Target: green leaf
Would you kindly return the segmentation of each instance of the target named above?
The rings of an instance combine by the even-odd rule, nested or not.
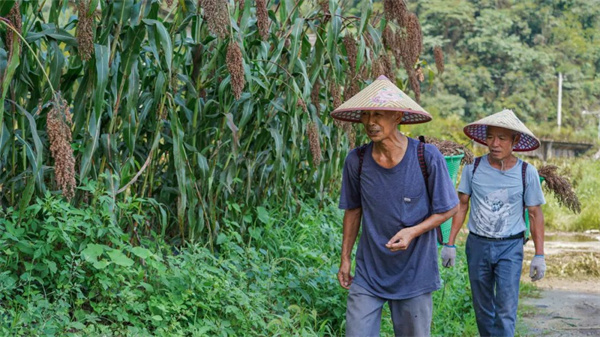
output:
[[[197,160],[197,164],[200,169],[203,173],[205,173],[209,171],[209,167],[208,164],[206,157],[199,153],[195,153]]]
[[[57,268],[57,264],[53,261],[48,260],[44,260],[44,262],[47,266],[51,273],[51,274],[55,274],[56,273],[58,269]]]
[[[74,322],[70,322],[69,325],[72,329],[81,330],[83,330],[87,327],[82,322],[78,322],[76,321]]]
[[[240,212],[241,212],[241,210],[240,206],[236,203],[231,203],[230,205],[235,211]]]
[[[137,63],[141,47],[142,44],[146,35],[146,31],[143,26],[137,26],[135,27],[129,27],[127,31],[126,39],[124,41],[124,49],[122,58],[123,60],[123,75],[128,76]]]
[[[131,249],[131,252],[135,255],[143,259],[145,259],[151,256],[152,256],[152,252],[149,250],[145,248],[141,247],[135,247]]]
[[[229,241],[229,240],[228,236],[223,233],[219,233],[218,237],[217,238],[217,242],[216,240],[217,245],[220,245],[224,243]]]
[[[353,70],[357,73],[360,72],[361,67],[365,62],[366,44],[363,36],[361,35],[360,34],[359,46],[356,59],[356,68]]]
[[[294,68],[295,63],[298,59],[298,50],[300,45],[299,41],[302,31],[304,24],[304,18],[297,18],[292,28],[291,39],[291,49],[289,59],[289,64],[288,68],[291,72]]]
[[[164,26],[160,21],[148,19],[144,19],[143,22],[149,26],[154,26],[159,37],[159,44],[162,48],[165,56],[167,69],[171,74],[171,66],[173,57],[172,52],[173,52],[173,48],[170,36],[169,36],[168,32]]]
[[[15,0],[2,0],[4,1],[0,1],[0,15],[3,16],[8,16],[9,13],[13,6],[14,6]]]
[[[184,132],[178,116],[173,111],[171,114],[171,129],[173,136],[173,150],[175,170],[178,186],[179,199],[177,205],[177,214],[180,225],[184,226],[185,212],[187,205],[187,179],[186,170],[187,164],[185,150],[183,143]]]
[[[105,248],[109,249],[108,248],[108,247],[104,245],[94,244],[88,244],[85,249],[81,252],[81,256],[87,261],[89,262],[93,262],[97,261],[97,258],[103,254]]]
[[[114,249],[112,250],[107,252],[108,255],[113,263],[114,263],[121,266],[128,267],[132,266],[134,263],[134,261],[128,257],[119,250],[118,249]]]
[[[327,31],[327,50],[331,59],[335,58],[337,54],[337,44],[342,25],[341,18],[337,15],[333,15],[331,19],[331,27]],[[330,9],[334,14],[334,10],[331,6],[333,4],[337,4],[337,1],[330,1]]]
[[[104,259],[101,259],[103,260],[93,262],[94,269],[95,268],[100,270],[106,268],[110,263]]]
[[[45,188],[43,176],[44,176],[43,161],[43,148],[42,142],[38,134],[37,129],[37,125],[35,120],[32,115],[28,112],[21,106],[17,104],[13,105],[28,119],[29,123],[30,130],[34,145],[36,151],[33,151],[29,146],[28,155],[31,151],[32,156],[31,161],[36,182],[39,187],[41,192],[43,193],[45,192]]]
[[[372,5],[372,0],[363,0],[362,2],[361,19],[359,28],[357,34],[359,37],[364,32],[365,28],[369,21],[370,16],[371,16],[373,4]]]
[[[122,26],[128,23],[130,16],[128,15],[132,15],[133,10],[132,9],[134,5],[134,0],[123,0],[119,1],[114,1],[114,10],[110,12],[113,14],[112,18],[113,22]]]
[[[84,154],[81,160],[80,173],[80,177],[85,177],[87,176],[92,164],[93,156],[98,146],[98,142],[100,137],[101,125],[101,120],[104,104],[105,103],[104,96],[105,90],[108,83],[109,73],[109,59],[110,55],[108,46],[95,44],[95,57],[96,83],[94,93],[94,113],[89,122],[88,129],[90,138],[87,140]]]
[[[2,48],[0,48],[0,74],[4,74],[6,70],[8,63],[8,55],[6,49]]]
[[[35,179],[32,178],[28,180],[26,187],[19,202],[19,207],[20,209],[24,209],[28,206],[35,189]],[[19,215],[21,216],[24,214],[22,213]]]
[[[104,95],[107,84],[108,84],[110,71],[109,66],[110,50],[108,46],[104,45],[95,44],[95,56],[96,60],[95,64],[96,76],[96,86],[94,92],[94,110],[96,118],[99,118],[101,116],[104,103]]]
[[[9,62],[3,77],[1,85],[2,89],[0,102],[4,102],[7,93],[16,70],[20,63],[21,43],[19,38],[13,39],[13,44],[11,52],[9,56]],[[4,104],[0,104],[0,141],[4,136],[4,108],[5,110]]]
[[[270,132],[274,142],[275,142],[276,154],[277,157],[281,157],[283,154],[283,140],[282,136],[279,132],[279,130],[273,128],[269,128],[269,132]]]
[[[271,221],[271,219],[268,212],[265,207],[260,206],[258,207],[257,208],[257,216],[260,222],[261,222],[264,224],[269,224]]]
[[[262,228],[258,227],[256,228],[249,228],[249,230],[248,230],[251,237],[256,240],[260,240],[262,236],[263,231]]]
[[[88,12],[87,14],[89,15],[93,15],[96,10],[98,6],[98,4],[100,0],[90,0]]]

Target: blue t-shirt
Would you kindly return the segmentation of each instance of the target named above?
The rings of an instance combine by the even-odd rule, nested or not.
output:
[[[458,205],[457,195],[450,178],[444,158],[435,146],[426,143],[424,153],[429,175],[428,181],[430,194],[433,200],[429,200],[417,155],[418,140],[408,138],[408,146],[402,161],[392,168],[385,168],[376,163],[372,156],[372,143],[368,145],[365,152],[360,180],[358,174],[359,158],[356,150],[351,151],[347,157],[344,165],[342,187],[339,208],[344,209],[352,209],[362,207],[362,231],[356,254],[355,282],[375,295],[387,299],[407,299],[437,290],[440,286],[437,258],[437,237],[434,229],[414,239],[406,251],[392,252],[384,246],[397,232],[404,228],[417,225],[434,213],[443,213]]]
[[[519,158],[516,165],[506,171],[502,171],[493,167],[489,163],[487,154],[481,158],[480,163],[473,176],[473,164],[466,165],[463,169],[458,191],[469,196],[471,204],[468,225],[469,231],[479,235],[495,238],[509,237],[526,230],[523,214],[523,192],[522,171],[523,161]],[[524,197],[526,206],[536,206],[546,204],[541,187],[538,173],[533,165],[528,164],[525,176],[526,183]]]

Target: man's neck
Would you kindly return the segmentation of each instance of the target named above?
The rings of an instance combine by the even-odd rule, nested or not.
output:
[[[381,166],[390,168],[396,165],[401,161],[405,154],[408,144],[408,138],[404,135],[398,131],[397,136],[373,144],[373,157]]]
[[[493,157],[488,156],[488,161],[490,165],[491,166],[497,169],[504,171],[508,170],[515,166],[518,160],[515,156],[511,154],[511,155],[501,160],[497,160],[492,158]]]

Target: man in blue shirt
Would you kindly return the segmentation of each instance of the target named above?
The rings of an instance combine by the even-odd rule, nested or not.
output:
[[[531,261],[530,276],[534,282],[544,277],[546,267],[544,259],[544,222],[541,206],[545,201],[541,188],[537,170],[513,155],[512,151],[531,151],[539,146],[539,142],[529,129],[519,120],[511,110],[504,110],[466,126],[464,132],[475,141],[487,145],[490,153],[477,159],[474,163],[463,168],[461,179],[458,190],[460,203],[458,213],[454,216],[448,243],[442,248],[442,264],[447,267],[453,266],[455,262],[455,239],[465,219],[470,203],[471,209],[468,224],[469,234],[466,245],[466,253],[474,307],[479,331],[482,336],[514,336],[520,279],[523,260],[523,247],[525,230],[524,207],[530,212],[531,231],[535,248],[535,255]]]
[[[458,200],[443,157],[437,148],[429,144],[423,145],[417,140],[406,137],[398,129],[399,124],[428,122],[432,116],[383,76],[331,113],[333,117],[341,120],[362,123],[371,143],[349,152],[345,162],[339,208],[345,209],[343,224],[343,238],[340,267],[338,277],[341,286],[349,290],[346,318],[346,336],[379,336],[382,306],[387,302],[390,308],[395,334],[399,336],[429,336],[432,313],[432,292],[440,288],[435,228],[456,212]],[[355,278],[351,274],[351,255],[362,221],[362,232],[356,254]]]

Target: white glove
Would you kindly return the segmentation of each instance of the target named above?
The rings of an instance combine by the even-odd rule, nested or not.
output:
[[[442,264],[445,267],[451,267],[455,265],[456,253],[456,246],[452,245],[446,245],[446,243],[443,247],[441,252]]]
[[[532,260],[531,262],[530,269],[530,276],[533,282],[540,280],[545,276],[546,266],[544,255],[535,255]]]

